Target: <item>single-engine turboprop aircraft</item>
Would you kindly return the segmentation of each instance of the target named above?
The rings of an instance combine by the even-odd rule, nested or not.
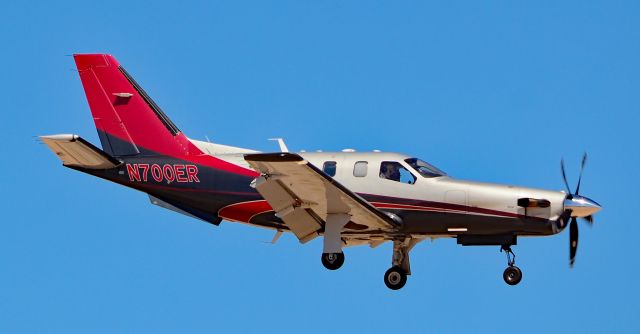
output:
[[[341,268],[345,258],[342,248],[357,245],[378,246],[386,242],[393,242],[391,268],[383,275],[386,287],[396,290],[402,288],[411,272],[409,257],[411,249],[421,241],[432,238],[451,237],[463,246],[494,245],[506,252],[508,265],[502,276],[508,285],[518,284],[522,277],[511,248],[520,236],[543,236],[557,234],[570,224],[570,265],[574,262],[578,240],[577,217],[593,223],[592,215],[601,209],[598,203],[579,194],[582,171],[575,192],[570,192],[562,163],[562,173],[567,192],[456,180],[423,160],[403,154],[382,152],[310,152],[290,153],[281,139],[280,152],[267,153],[191,139],[184,135],[114,57],[104,54],[76,54],[74,58],[97,129],[102,150],[78,136],[69,134],[41,136],[41,140],[62,160],[64,166],[147,193],[153,204],[217,225],[225,220],[276,230],[273,242],[284,232],[291,232],[303,244],[317,237],[323,237],[321,261],[328,270]],[[581,162],[584,169],[586,154]]]

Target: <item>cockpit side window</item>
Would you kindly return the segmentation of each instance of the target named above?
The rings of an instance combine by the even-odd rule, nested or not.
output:
[[[325,161],[323,165],[323,172],[332,177],[336,175],[337,164],[336,161]]]
[[[431,178],[435,177],[446,176],[447,174],[441,170],[434,166],[428,163],[416,158],[405,159],[405,162],[418,172],[422,176],[426,178]]]
[[[403,183],[414,184],[417,178],[408,170],[399,163],[394,161],[383,161],[380,166],[380,178]]]

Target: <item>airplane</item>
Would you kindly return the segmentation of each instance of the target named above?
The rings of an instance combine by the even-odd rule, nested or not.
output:
[[[507,264],[502,277],[507,284],[516,285],[522,280],[522,271],[517,267],[511,246],[516,245],[518,237],[555,235],[570,226],[570,266],[574,264],[578,243],[577,217],[593,224],[593,215],[602,208],[598,203],[578,193],[587,156],[583,157],[576,191],[570,191],[562,159],[561,168],[566,192],[459,180],[421,159],[405,154],[386,152],[358,152],[348,149],[338,152],[290,152],[282,139],[277,139],[281,150],[268,153],[187,138],[112,55],[105,54],[74,54],[74,59],[98,133],[101,149],[75,134],[46,135],[39,138],[62,160],[63,166],[147,193],[151,203],[215,225],[225,220],[275,230],[274,244],[283,233],[291,233],[303,244],[321,236],[323,243],[321,262],[329,270],[338,270],[345,261],[344,248],[366,244],[373,248],[387,242],[393,243],[391,265],[384,275],[384,284],[393,291],[402,288],[411,274],[410,251],[422,240],[453,237],[461,246],[497,246],[506,253]]]

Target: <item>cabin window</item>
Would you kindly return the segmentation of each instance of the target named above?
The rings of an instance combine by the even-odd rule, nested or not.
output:
[[[323,172],[332,177],[336,175],[336,171],[337,163],[334,161],[325,161],[323,165]]]
[[[382,161],[380,168],[380,178],[403,183],[414,184],[416,180],[415,176],[399,163],[394,161]]]
[[[353,175],[356,177],[364,177],[367,175],[368,163],[367,161],[357,161],[354,166]]]

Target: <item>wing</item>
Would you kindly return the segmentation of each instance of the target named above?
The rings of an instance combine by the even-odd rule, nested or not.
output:
[[[256,189],[267,201],[276,213],[299,239],[303,243],[316,237],[323,228],[328,214],[341,213],[350,214],[351,220],[343,229],[367,233],[373,233],[393,230],[397,227],[395,222],[388,216],[374,207],[368,202],[342,185],[297,154],[289,153],[269,153],[265,154],[251,154],[245,155],[245,159],[251,166],[263,175],[256,180]]]

